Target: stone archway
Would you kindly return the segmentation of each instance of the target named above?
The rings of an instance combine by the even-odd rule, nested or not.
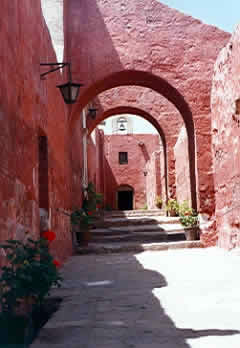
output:
[[[196,156],[194,124],[192,114],[188,104],[181,93],[166,80],[150,73],[142,71],[130,70],[128,71],[121,71],[111,75],[89,87],[81,96],[81,100],[72,110],[70,121],[70,129],[74,129],[75,124],[78,119],[82,109],[93,99],[102,92],[119,86],[142,86],[154,90],[172,103],[180,113],[185,124],[188,137],[188,144],[190,177],[192,206],[196,211],[198,207],[197,200],[196,177]],[[202,174],[199,171],[199,176]]]
[[[181,116],[175,106],[158,93],[151,89],[139,86],[127,86],[127,88],[123,86],[124,87],[118,87],[103,92],[90,102],[90,104],[97,108],[97,116],[94,120],[89,117],[87,121],[88,129],[91,130],[106,111],[110,109],[122,108],[124,104],[124,108],[134,108],[143,110],[150,115],[155,124],[160,124],[166,139],[168,162],[167,161],[168,169],[168,184],[169,192],[173,192],[171,196],[175,198],[176,190],[176,174],[175,161],[174,148],[182,127],[184,127],[184,123]]]

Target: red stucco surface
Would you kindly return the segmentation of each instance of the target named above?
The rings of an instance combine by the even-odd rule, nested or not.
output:
[[[165,179],[163,182],[162,179],[164,173],[161,172],[161,162],[160,164],[161,156],[161,151],[159,150],[152,153],[148,162],[146,166],[147,171],[146,182],[146,193],[147,205],[148,209],[155,209],[157,208],[156,204],[156,200],[157,198],[161,198],[165,204],[166,200],[165,185]]]
[[[180,202],[186,201],[191,202],[190,182],[189,173],[189,168],[188,145],[188,141],[185,127],[183,127],[179,135],[178,139],[174,148],[175,165],[176,171],[176,197],[179,203]]]
[[[96,192],[103,194],[104,192],[104,164],[105,160],[104,149],[104,136],[103,131],[102,131],[97,128],[96,128],[88,138],[88,181],[93,183],[96,189]]]
[[[115,209],[118,207],[117,198],[117,193],[120,186],[128,185],[134,190],[134,209],[142,209],[147,203],[146,181],[147,175],[151,175],[150,170],[146,176],[144,175],[144,171],[148,169],[146,166],[151,159],[152,152],[159,150],[160,144],[158,135],[144,134],[130,134],[126,135],[104,135],[104,153],[105,157],[104,178],[105,178],[104,187],[105,204]],[[119,164],[119,152],[128,152],[128,164]],[[155,185],[153,181],[151,190],[154,190]],[[154,167],[154,174],[156,177],[156,172]]]
[[[53,254],[62,261],[72,253],[71,235],[69,229],[69,219],[63,215],[57,213],[56,208],[69,209],[71,204],[71,183],[69,179],[71,175],[69,153],[68,115],[67,110],[55,85],[63,80],[58,73],[44,80],[40,80],[40,61],[57,61],[52,45],[48,30],[41,12],[40,0],[20,2],[16,0],[8,1],[3,0],[1,4],[0,37],[1,46],[0,61],[1,70],[0,79],[0,206],[0,239],[15,238],[22,239],[27,230],[32,236],[39,237],[39,200],[38,177],[38,136],[45,134],[48,139],[48,174],[50,227],[57,233],[57,240],[52,244]]]
[[[240,67],[239,57],[240,49],[240,27],[238,27],[227,45],[221,52],[217,60],[215,67],[211,103],[212,101],[212,134],[213,138],[212,153],[214,160],[214,177],[216,198],[216,225],[218,236],[218,242],[219,246],[229,249],[236,247],[240,247],[240,235],[239,231],[240,225],[240,207],[239,203],[240,193],[240,167],[239,152],[240,140],[239,136],[240,116],[236,106],[236,102],[240,96],[240,83],[239,85]]]

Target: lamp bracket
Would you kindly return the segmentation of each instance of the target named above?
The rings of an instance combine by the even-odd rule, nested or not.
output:
[[[53,66],[51,67],[58,66],[44,73],[40,74],[41,79],[45,78],[43,77],[50,73],[54,72],[65,67],[66,66],[68,66],[68,69],[69,81],[71,81],[71,70],[70,63],[68,62],[64,62],[60,63],[40,63],[40,66]]]

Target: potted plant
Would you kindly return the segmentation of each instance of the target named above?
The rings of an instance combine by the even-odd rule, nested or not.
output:
[[[156,196],[155,203],[155,204],[160,210],[162,207],[163,202],[160,196]]]
[[[102,206],[103,200],[102,194],[96,192],[94,184],[91,181],[85,191],[85,197],[83,201],[82,208],[74,210],[71,215],[71,222],[74,227],[80,231],[76,231],[77,236],[77,240],[83,245],[87,246],[90,240],[91,235],[90,230],[93,227],[100,210]]]
[[[95,219],[95,212],[81,208],[80,209],[76,209],[72,212],[70,216],[71,220],[71,223],[77,238],[77,242],[82,245],[87,246],[90,240],[90,226],[94,223]]]
[[[184,201],[179,207],[180,222],[185,229],[185,235],[187,240],[194,240],[197,238],[199,227],[199,222],[198,213],[193,210],[189,205],[188,201]]]
[[[186,200],[184,201],[183,202],[179,204],[179,210],[178,208],[179,216],[185,216],[192,215],[193,210],[192,209],[190,206],[188,201]]]
[[[0,321],[0,334],[1,340],[0,347],[13,346],[26,347],[31,340],[34,329],[32,322],[33,313],[36,309],[41,307],[53,284],[59,286],[62,279],[59,274],[57,268],[61,264],[50,255],[48,245],[50,241],[43,237],[38,240],[33,240],[29,237],[26,241],[8,240],[3,244],[0,245],[6,252],[6,257],[8,262],[6,266],[2,267],[2,272],[0,278],[0,304],[1,308]]]
[[[87,212],[92,211],[90,212],[95,212],[95,215],[102,207],[103,202],[103,198],[102,194],[96,192],[96,190],[94,184],[91,182],[90,181],[86,190],[86,197],[83,203],[83,209]]]
[[[84,192],[85,197],[82,204],[82,208],[74,207],[71,213],[70,213],[60,209],[56,210],[70,217],[72,229],[74,235],[73,237],[74,241],[76,236],[77,243],[87,247],[91,237],[91,233],[90,231],[91,227],[93,227],[100,210],[102,207],[103,199],[102,194],[96,193],[94,184],[90,182]]]
[[[169,199],[166,206],[166,210],[169,214],[170,216],[175,217],[173,216],[178,216],[179,212],[179,204],[176,199]]]

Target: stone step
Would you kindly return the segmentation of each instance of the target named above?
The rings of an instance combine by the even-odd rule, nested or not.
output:
[[[156,233],[184,233],[185,230],[181,224],[175,224],[171,223],[173,224],[158,224],[140,225],[136,225],[124,226],[95,229],[92,230],[92,236],[97,236],[95,237],[104,236],[110,236],[129,235],[133,233],[143,234]]]
[[[113,228],[115,229],[107,228],[97,228],[92,230],[91,232],[92,236],[100,237],[107,236],[115,236],[128,235],[130,233],[124,226],[123,229]]]
[[[110,236],[112,235],[106,236],[93,236],[92,241],[94,243],[105,243],[105,244],[109,243],[128,242],[132,242],[132,241],[144,243],[150,242],[161,241],[169,241],[167,240],[171,238],[171,236],[177,235],[177,238],[181,240],[185,240],[185,234],[183,230],[181,233],[178,231],[173,231],[169,233],[167,232],[149,232],[133,233],[120,235]]]
[[[141,252],[149,250],[154,251],[158,251],[175,249],[192,248],[202,248],[203,246],[201,241],[175,241],[173,242],[151,243],[142,243],[144,244],[134,242],[122,243],[106,244],[108,245],[102,244],[96,244],[92,243],[85,247],[77,247],[77,254],[105,254],[109,253],[132,252]]]
[[[192,239],[191,234],[192,228],[183,228],[181,224],[164,224],[160,225],[155,225],[137,226],[119,227],[111,228],[103,230],[92,231],[92,242],[103,243],[125,241],[137,241],[142,242],[147,241],[151,241],[168,240],[170,236],[175,235],[182,235],[188,239]],[[197,233],[194,234],[197,235]]]
[[[150,217],[145,216],[143,217],[126,217],[110,218],[106,218],[106,217],[102,220],[96,222],[95,225],[97,228],[118,227],[122,226],[139,225],[148,225],[169,224],[174,224],[179,223],[179,217],[175,217],[155,216],[156,217],[148,216]]]
[[[156,209],[152,210],[131,210],[121,211],[117,210],[113,211],[104,211],[104,216],[107,217],[118,217],[137,216],[159,216],[166,215],[165,211],[160,209]]]
[[[179,231],[184,232],[184,230],[183,226],[179,223],[175,223],[171,222],[173,223],[162,223],[150,224],[130,225],[126,226],[110,227],[108,228],[109,232],[109,233],[118,231],[120,234],[120,230],[122,233],[126,232],[130,233],[135,232],[141,233],[142,232],[154,232]]]
[[[181,225],[175,224],[168,225],[166,229],[165,224],[150,224],[148,225],[136,225],[112,227],[104,228],[98,228],[92,229],[91,233],[92,233],[93,236],[100,236],[121,235],[127,235],[131,233],[138,232],[138,233],[145,232],[164,232],[165,230],[182,229]],[[173,228],[169,228],[172,227],[173,225]]]

